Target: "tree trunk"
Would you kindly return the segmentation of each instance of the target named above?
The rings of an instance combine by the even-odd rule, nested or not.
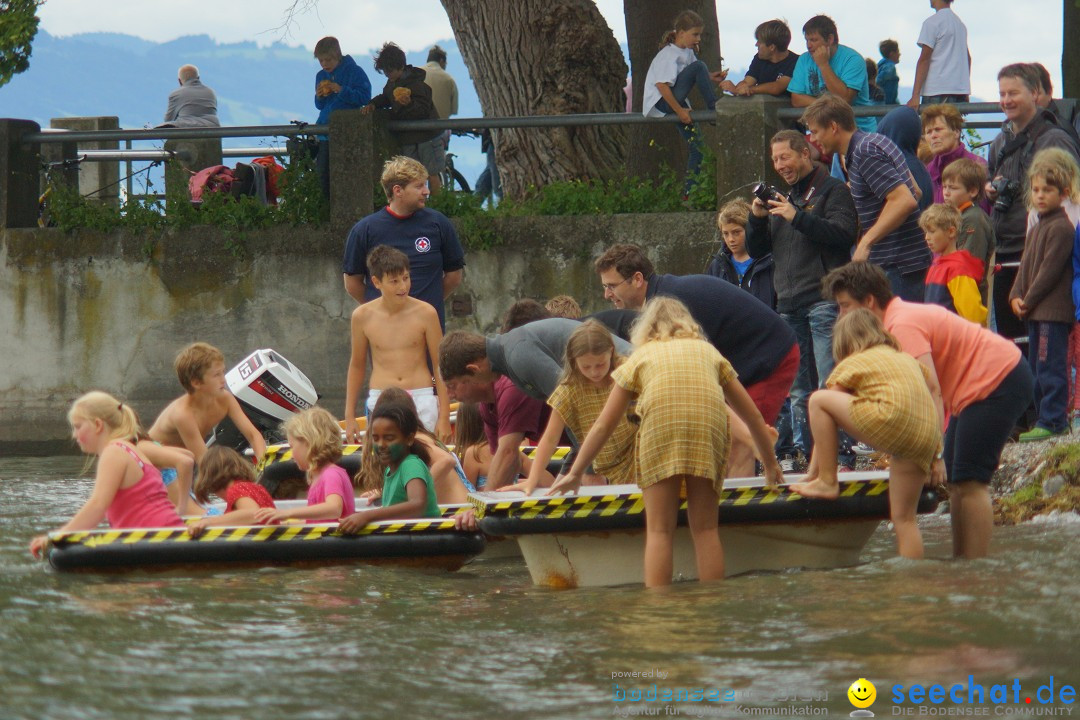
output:
[[[664,33],[673,26],[674,17],[684,9],[696,11],[706,23],[698,55],[712,71],[721,68],[720,44],[715,2],[711,0],[688,0],[677,2],[650,0],[623,0],[632,75],[633,112],[641,113],[645,78],[650,64],[658,50]],[[629,175],[655,178],[665,164],[681,174],[686,164],[686,148],[674,125],[647,125],[631,127],[627,171]],[[696,109],[704,109],[704,103],[695,90],[690,101]]]
[[[1076,40],[1080,32],[1080,0],[1063,0],[1063,45],[1062,66],[1063,80],[1062,97],[1071,98],[1080,98],[1080,44]]]
[[[618,112],[624,110],[624,88],[627,69],[617,41],[592,0],[442,0],[464,60],[473,79],[485,117]],[[510,197],[522,197],[532,185],[538,187],[555,181],[611,177],[625,172],[625,127],[606,126],[539,129],[499,130],[494,132],[497,162],[504,191]]]

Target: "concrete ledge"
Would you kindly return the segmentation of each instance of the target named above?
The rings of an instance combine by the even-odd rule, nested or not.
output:
[[[13,351],[0,367],[0,452],[17,455],[74,451],[65,417],[69,403],[90,388],[113,392],[132,405],[148,425],[166,403],[183,392],[171,367],[177,350],[195,340],[207,341],[222,349],[229,367],[254,349],[272,346],[305,372],[322,395],[320,404],[339,416],[344,403],[345,375],[349,354],[349,320],[355,304],[343,290],[341,268],[344,237],[324,227],[277,227],[232,238],[217,228],[201,227],[155,235],[80,231],[69,235],[55,229],[0,230],[0,336]],[[699,273],[718,246],[712,212],[645,215],[503,218],[495,227],[505,244],[485,252],[467,252],[466,280],[450,302],[463,312],[449,319],[448,327],[495,331],[508,305],[526,296],[542,300],[561,293],[574,295],[588,312],[607,308],[591,260],[615,242],[634,242],[645,246],[660,272]]]

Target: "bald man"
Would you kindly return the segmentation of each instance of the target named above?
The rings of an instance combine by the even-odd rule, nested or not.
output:
[[[178,71],[178,82],[180,87],[170,93],[164,120],[158,127],[219,127],[220,123],[217,114],[217,101],[214,91],[200,82],[198,67],[188,64],[180,67]]]

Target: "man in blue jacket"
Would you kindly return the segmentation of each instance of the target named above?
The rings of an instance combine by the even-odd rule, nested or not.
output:
[[[315,106],[319,111],[318,124],[328,124],[330,116],[335,110],[361,108],[371,100],[371,84],[366,74],[349,55],[343,55],[338,40],[334,37],[328,36],[319,40],[314,49],[314,55],[322,67],[316,77]],[[324,195],[329,198],[329,141],[327,136],[320,136],[316,165]]]

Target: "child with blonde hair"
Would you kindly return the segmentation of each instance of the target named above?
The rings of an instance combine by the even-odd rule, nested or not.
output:
[[[710,72],[705,64],[696,55],[704,30],[704,20],[697,13],[685,9],[675,17],[672,29],[665,32],[658,52],[651,62],[645,79],[642,101],[642,113],[649,118],[676,114],[680,122],[677,128],[688,145],[688,163],[683,192],[685,198],[692,188],[703,157],[703,143],[701,133],[693,124],[688,97],[696,87],[709,110],[714,109],[717,99],[716,84],[726,79],[726,71]]]
[[[938,304],[977,324],[985,325],[989,311],[984,304],[980,288],[985,269],[984,263],[967,250],[957,249],[962,223],[961,213],[949,204],[935,204],[926,209],[920,216],[919,225],[924,232],[928,248],[936,255],[926,275],[924,302]]]
[[[551,317],[556,317],[572,319],[579,319],[582,314],[581,308],[577,301],[572,297],[568,295],[558,295],[548,300],[544,307]]]
[[[842,429],[860,441],[891,455],[889,491],[890,518],[896,532],[899,555],[917,559],[923,556],[922,540],[916,521],[918,500],[923,487],[929,481],[931,465],[943,450],[940,388],[930,386],[929,373],[922,364],[902,351],[896,338],[885,330],[880,320],[870,310],[859,308],[843,314],[834,328],[833,350],[837,364],[824,389],[812,393],[809,404],[810,424],[814,439],[814,449],[804,482],[790,486],[793,491],[808,497],[835,499],[839,496],[837,469],[838,431]]]
[[[211,493],[226,501],[224,514],[199,520],[188,525],[189,533],[194,536],[199,536],[206,527],[215,526],[249,525],[254,522],[257,511],[262,508],[276,508],[274,502],[268,491],[256,482],[254,467],[248,460],[231,448],[216,444],[208,449],[199,467],[199,475],[194,492],[196,501],[204,504],[209,503]]]
[[[354,492],[347,472],[335,463],[342,455],[341,430],[335,418],[323,408],[313,407],[291,416],[282,426],[297,466],[306,473],[309,488],[306,507],[289,509],[260,508],[255,512],[254,522],[272,524],[291,519],[303,519],[309,523],[332,522],[355,512]]]
[[[77,399],[68,411],[73,437],[83,452],[99,457],[91,496],[82,507],[59,531],[92,530],[105,518],[113,528],[137,528],[178,527],[184,524],[168,496],[159,471],[133,443],[141,431],[134,410],[109,394],[94,390]],[[37,558],[48,543],[48,535],[34,537],[30,545],[30,553]]]
[[[1010,293],[1010,305],[1015,315],[1027,323],[1029,361],[1035,376],[1035,403],[1038,417],[1035,428],[1020,435],[1020,442],[1042,440],[1068,431],[1068,355],[1070,334],[1075,324],[1075,308],[1072,293],[1074,278],[1072,258],[1076,226],[1069,218],[1064,207],[1065,201],[1080,199],[1080,170],[1071,154],[1058,148],[1049,148],[1036,154],[1028,172],[1029,208],[1038,214],[1038,222],[1028,230],[1020,266]]]
[[[565,429],[569,428],[575,438],[584,438],[603,410],[613,386],[612,373],[626,359],[617,354],[611,333],[598,321],[588,320],[571,334],[566,346],[562,374],[558,384],[546,401],[552,409],[548,422],[532,459],[533,464],[525,481],[498,489],[502,491],[518,490],[531,494],[546,474],[546,468]],[[600,483],[622,484],[632,482],[634,476],[633,447],[636,429],[623,414],[618,420],[610,437],[599,450],[593,462],[593,467]]]
[[[772,451],[774,437],[729,363],[711,344],[703,340],[702,331],[681,301],[661,296],[648,301],[631,337],[636,348],[627,361],[612,371],[613,386],[603,409],[590,430],[569,473],[551,487],[551,494],[578,489],[585,471],[618,427],[632,400],[636,400],[633,412],[639,426],[635,443],[635,474],[644,499],[646,519],[645,582],[648,587],[671,584],[673,541],[677,523],[681,488],[685,483],[688,519],[694,544],[699,578],[703,581],[723,578],[724,570],[723,554],[718,532],[718,505],[730,449],[727,405],[746,423],[763,463],[767,487],[775,489],[783,476]]]

